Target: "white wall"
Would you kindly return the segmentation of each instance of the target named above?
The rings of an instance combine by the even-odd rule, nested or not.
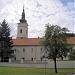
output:
[[[17,35],[17,39],[18,38],[24,37],[22,38],[28,38],[28,24],[26,23],[18,23]],[[20,33],[20,31],[22,28],[22,33]]]
[[[14,53],[16,56],[16,60],[19,60],[24,57],[26,61],[27,60],[31,60],[32,56],[34,58],[36,58],[36,60],[41,60],[42,53],[41,52],[41,48],[43,47],[39,46],[14,46],[13,49],[14,49]],[[23,52],[23,49],[25,49],[25,52]],[[16,48],[16,53],[15,51]],[[32,50],[33,48],[33,52]]]

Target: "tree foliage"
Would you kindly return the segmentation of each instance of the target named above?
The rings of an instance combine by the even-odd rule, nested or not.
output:
[[[72,48],[69,54],[69,60],[75,60],[75,50],[74,46],[72,47],[73,49]]]
[[[12,43],[13,45],[12,41],[12,37],[10,37],[10,29],[8,25],[4,19],[3,21],[0,25],[0,53],[1,61],[7,61],[8,61],[8,58],[12,57],[13,52],[12,48],[13,47]],[[6,59],[7,59],[7,60],[6,60]]]
[[[67,43],[67,38],[66,34],[69,30],[66,28],[61,28],[60,26],[54,25],[51,26],[50,24],[47,24],[44,37],[44,41],[42,41],[42,45],[46,48],[44,49],[48,51],[48,57],[49,59],[53,59],[54,61],[55,67],[55,71],[57,74],[56,60],[56,58],[61,58],[62,59],[68,55],[66,54],[70,51],[70,47]]]
[[[67,33],[65,34],[69,37],[75,37],[75,34],[73,33]]]

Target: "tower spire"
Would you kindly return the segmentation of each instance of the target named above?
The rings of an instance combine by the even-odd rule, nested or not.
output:
[[[23,13],[24,11],[24,4],[23,6]]]
[[[27,22],[25,18],[25,16],[24,5],[23,6],[23,10],[22,15],[20,21],[21,22]]]

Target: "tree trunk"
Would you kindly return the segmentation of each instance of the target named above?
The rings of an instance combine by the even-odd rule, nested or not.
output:
[[[55,68],[55,73],[57,73],[57,67],[56,62],[56,58],[54,58],[54,62]]]
[[[3,62],[4,61],[3,56],[2,54],[1,56],[1,62]]]

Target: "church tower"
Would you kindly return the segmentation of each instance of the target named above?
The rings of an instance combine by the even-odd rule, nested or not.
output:
[[[17,36],[17,38],[28,38],[28,26],[27,22],[25,18],[25,13],[24,8],[23,6],[23,10],[21,19],[20,20],[19,19],[20,23],[18,23]]]

